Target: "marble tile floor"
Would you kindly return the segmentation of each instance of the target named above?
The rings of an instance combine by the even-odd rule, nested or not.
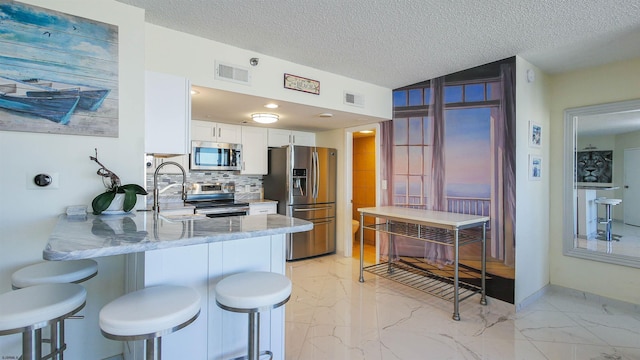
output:
[[[640,257],[640,227],[631,225],[628,225],[616,220],[612,222],[612,233],[618,241],[611,241],[611,242],[595,239],[588,240],[580,238],[576,238],[576,246],[580,248],[607,253]],[[604,226],[600,225],[598,232],[603,232]]]
[[[312,259],[287,263],[287,274],[293,281],[292,297],[286,306],[286,359],[294,360],[331,359],[404,359],[511,359],[546,360],[597,359],[640,360],[640,307],[606,301],[585,300],[592,297],[577,292],[553,288],[516,314],[513,305],[489,298],[487,307],[479,304],[479,294],[460,303],[461,321],[452,321],[453,304],[411,288],[365,272],[365,283],[359,283],[359,259],[332,255]]]

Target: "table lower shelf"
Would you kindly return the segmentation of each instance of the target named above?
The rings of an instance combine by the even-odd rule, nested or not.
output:
[[[389,263],[382,263],[365,267],[363,270],[376,275],[405,285],[451,302],[455,302],[455,288],[453,279],[437,275],[427,270],[419,268],[403,261],[399,260],[391,263],[391,272],[389,272]],[[481,288],[458,280],[458,285],[459,302],[481,292]]]

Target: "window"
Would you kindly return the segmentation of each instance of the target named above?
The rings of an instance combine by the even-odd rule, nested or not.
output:
[[[393,106],[396,107],[400,107],[407,106],[407,92],[405,91],[394,91],[393,94]]]
[[[501,97],[501,87],[499,81],[492,80],[444,85],[444,109],[445,135],[444,139],[445,195],[449,211],[489,214],[491,190],[491,108],[500,105],[495,102]],[[430,87],[394,91],[394,106],[417,107],[406,112],[412,116],[394,119],[394,204],[425,208],[431,208],[429,201],[432,176],[433,140],[433,120],[429,115],[429,103],[432,93]],[[473,204],[474,209],[470,210],[468,204]]]
[[[409,95],[409,106],[419,106],[424,104],[423,99],[423,89],[421,88],[419,89],[412,89],[408,91]]]

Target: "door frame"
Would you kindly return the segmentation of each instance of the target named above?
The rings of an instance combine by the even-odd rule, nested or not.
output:
[[[627,222],[628,216],[627,214],[633,212],[629,204],[633,204],[626,199],[628,190],[627,189],[630,183],[628,179],[627,164],[630,159],[627,155],[627,153],[631,154],[632,152],[635,154],[640,154],[640,148],[628,148],[623,150],[623,181],[622,196],[623,205],[622,207],[623,211],[623,215],[622,220],[623,224],[627,224],[635,226],[640,226],[637,224]],[[633,181],[636,183],[638,181]]]
[[[347,128],[345,128],[345,142],[344,147],[345,151],[344,164],[344,171],[345,187],[344,191],[345,197],[345,209],[343,213],[343,223],[345,224],[342,228],[344,257],[353,257],[352,230],[351,224],[353,205],[353,133],[365,130],[375,130],[375,166],[376,206],[380,205],[381,184],[380,177],[380,127],[379,123],[375,123]],[[378,261],[379,253],[379,241],[378,232],[376,232],[376,261]]]

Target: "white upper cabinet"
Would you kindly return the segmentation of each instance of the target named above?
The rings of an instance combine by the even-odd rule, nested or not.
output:
[[[268,170],[268,156],[267,133],[267,129],[265,128],[242,126],[242,151],[241,155],[243,164],[241,174],[256,175],[267,174]]]
[[[268,129],[268,147],[279,147],[287,145],[315,146],[315,133],[309,132],[295,131],[279,129]]]
[[[241,126],[239,125],[220,123],[198,120],[192,120],[191,129],[191,139],[195,140],[215,142],[230,143],[238,144],[241,143]]]
[[[154,174],[158,166],[166,162],[170,161],[175,162],[179,164],[183,167],[186,172],[189,172],[189,155],[180,155],[178,156],[161,158],[150,156],[147,158],[146,165],[146,174]],[[174,165],[168,165],[161,168],[159,172],[161,174],[182,174],[179,168]]]
[[[145,75],[145,152],[152,154],[188,154],[190,149],[190,134],[191,112],[190,83],[188,79],[181,77],[147,71]]]

